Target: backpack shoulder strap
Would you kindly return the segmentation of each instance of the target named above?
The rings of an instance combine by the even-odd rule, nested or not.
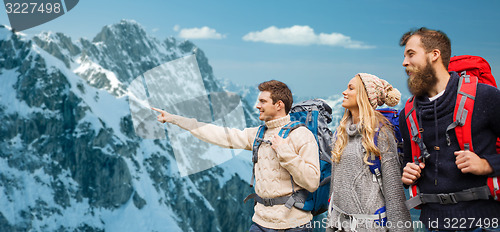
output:
[[[289,123],[281,128],[278,134],[281,137],[285,139],[288,137],[291,132],[292,131],[299,127],[304,126],[306,125],[299,121],[293,121]]]
[[[430,155],[427,150],[422,138],[421,137],[420,129],[418,124],[415,100],[416,102],[415,95],[406,101],[405,108],[405,117],[409,133],[411,140],[410,142],[411,146],[412,159],[414,163],[418,165],[420,161],[425,162],[425,159],[429,157]],[[414,184],[410,186],[409,191],[410,199],[416,197],[419,193],[418,185]],[[415,207],[415,206],[408,207],[409,209]]]
[[[259,126],[252,148],[253,158],[252,156],[252,161],[253,163],[257,163],[258,159],[258,150],[260,146],[264,140],[264,134],[267,129],[268,128],[264,125],[260,125],[262,126]]]
[[[430,155],[428,152],[421,136],[420,129],[418,123],[415,102],[415,95],[406,101],[405,108],[405,117],[407,125],[411,140],[411,151],[413,160],[417,165],[421,161],[425,162],[425,159],[429,157]]]
[[[370,165],[369,166],[370,171],[373,175],[374,179],[378,184],[381,192],[384,197],[384,195],[382,183],[381,164],[381,158],[380,156],[376,156],[373,154],[369,154],[367,161],[372,164]],[[378,127],[374,137],[374,142],[375,146],[378,146],[378,138],[380,130]]]
[[[252,148],[252,152],[253,156],[252,157],[253,167],[251,180],[250,185],[250,187],[253,187],[255,175],[255,163],[259,162],[258,161],[258,150],[260,146],[264,140],[264,134],[267,129],[267,126],[263,125],[259,126]]]
[[[477,91],[478,77],[471,75],[467,75],[466,71],[462,72],[460,77],[456,103],[454,113],[454,121],[447,129],[451,127],[455,129],[455,133],[460,147],[463,150],[469,150],[474,152],[472,141],[471,122],[475,99]],[[500,193],[500,178],[496,176],[494,177],[488,177],[487,182],[488,189],[490,194],[494,200],[499,201]],[[447,132],[447,139],[449,139]]]
[[[468,150],[473,151],[472,142],[471,126],[471,122],[478,81],[478,77],[474,76],[467,75],[465,71],[461,73],[458,87],[456,103],[454,111],[454,121],[447,127],[446,134],[448,145],[450,144],[450,140],[448,132],[450,130],[455,129],[456,136],[460,147],[463,150]]]

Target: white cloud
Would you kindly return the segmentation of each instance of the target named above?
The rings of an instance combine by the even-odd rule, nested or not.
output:
[[[295,25],[288,28],[278,28],[274,26],[269,27],[261,31],[251,32],[243,36],[243,40],[248,41],[278,44],[301,45],[310,45],[314,44],[318,45],[337,46],[354,49],[365,49],[374,48],[374,46],[367,45],[362,42],[353,40],[348,36],[338,33],[334,33],[328,34],[324,33],[316,34],[312,28],[308,26],[303,26]]]
[[[251,32],[244,36],[242,39],[246,41],[261,42],[279,44],[305,45],[310,45],[316,40],[316,36],[313,29],[307,26],[299,26],[295,25],[295,26],[288,28],[284,28],[280,29],[274,26],[265,29],[259,32]]]
[[[173,30],[177,32],[178,30],[179,32],[180,26],[181,25],[175,25],[173,28]]]
[[[219,39],[226,38],[226,35],[223,35],[219,33],[214,29],[205,26],[201,28],[195,28],[181,29],[179,33],[179,37],[187,39]]]

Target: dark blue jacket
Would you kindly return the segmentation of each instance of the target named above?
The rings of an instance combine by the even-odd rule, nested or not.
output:
[[[416,98],[419,126],[424,129],[422,136],[425,144],[431,156],[425,163],[425,167],[422,171],[422,176],[417,183],[421,193],[451,193],[474,187],[478,187],[486,185],[487,176],[479,176],[471,174],[463,174],[456,166],[454,152],[460,150],[454,129],[448,132],[451,140],[451,145],[447,146],[446,135],[446,128],[452,122],[457,94],[459,76],[454,72],[450,72],[451,76],[443,95],[431,102],[425,97]],[[495,172],[489,176],[500,176],[500,154],[496,154],[496,148],[495,144],[497,137],[500,137],[500,91],[496,88],[483,84],[478,84],[472,119],[472,142],[475,153],[489,162]],[[429,228],[429,223],[434,222],[431,227],[438,226],[439,229],[450,229],[454,221],[459,220],[454,226],[462,225],[466,228],[473,228],[479,226],[477,221],[486,218],[494,219],[498,222],[500,215],[500,202],[492,200],[476,200],[478,201],[461,202],[454,204],[443,205],[439,204],[429,204],[421,205],[421,213],[420,220]],[[404,141],[404,166],[408,162],[412,162],[410,138],[405,118],[404,108],[400,118],[400,126]],[[475,218],[473,224],[469,218]],[[459,221],[467,220],[464,224]],[[439,150],[433,149],[437,146]],[[459,230],[464,228],[453,228]],[[438,218],[438,223],[435,222]]]

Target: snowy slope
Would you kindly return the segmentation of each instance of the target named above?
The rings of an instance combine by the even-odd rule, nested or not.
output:
[[[244,152],[233,159],[214,168],[186,177],[181,178],[169,140],[145,140],[134,134],[125,87],[140,73],[161,63],[192,53],[194,45],[188,41],[178,43],[169,38],[163,44],[148,37],[136,22],[123,21],[115,25],[106,26],[93,42],[81,40],[75,43],[61,33],[46,33],[31,39],[19,34],[13,34],[7,27],[0,27],[0,94],[0,205],[0,231],[103,231],[229,231],[244,231],[249,225],[252,212],[251,204],[242,205],[241,201],[251,190],[248,186],[251,170],[250,154]],[[196,50],[205,87],[210,91],[221,90],[201,49]],[[126,41],[136,41],[137,46],[150,49],[147,58],[133,48],[125,49]],[[203,154],[209,159],[216,158],[218,151]],[[130,70],[122,65],[133,62],[133,66]],[[232,221],[223,220],[232,215]]]

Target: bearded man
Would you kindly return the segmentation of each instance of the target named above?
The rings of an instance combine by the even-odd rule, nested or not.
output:
[[[406,121],[405,116],[411,112],[401,111],[400,126],[404,141],[404,165],[402,180],[405,185],[417,185],[421,195],[433,196],[453,199],[449,201],[426,203],[421,205],[420,219],[429,231],[483,231],[481,227],[498,228],[500,215],[500,202],[490,197],[479,199],[472,198],[461,201],[457,195],[474,195],[474,189],[485,186],[488,177],[500,176],[500,155],[496,153],[495,141],[500,135],[500,91],[496,88],[483,84],[478,84],[474,107],[471,120],[473,146],[474,152],[461,149],[454,131],[446,129],[453,121],[454,110],[457,99],[457,93],[460,76],[455,72],[447,72],[451,54],[451,42],[444,32],[422,28],[402,35],[400,45],[405,47],[403,64],[409,77],[408,82],[408,87],[411,93],[415,96],[413,100],[422,139],[430,155],[425,161],[416,165],[412,160],[411,138]],[[495,223],[486,225],[486,221]]]

